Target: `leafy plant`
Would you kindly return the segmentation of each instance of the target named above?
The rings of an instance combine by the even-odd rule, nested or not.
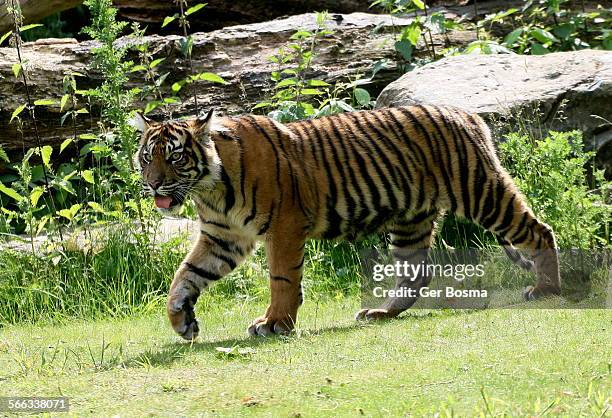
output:
[[[587,184],[587,168],[592,162],[595,153],[584,151],[581,132],[576,131],[571,132],[550,132],[548,136],[542,140],[534,140],[527,136],[515,133],[508,135],[507,140],[500,144],[502,159],[522,192],[527,198],[536,215],[552,226],[557,236],[558,245],[562,248],[587,248],[610,246],[610,227],[612,223],[612,182],[604,180],[603,171],[593,169],[593,183],[591,187]]]
[[[612,22],[612,12],[599,6],[597,11],[590,12],[565,7],[569,2],[565,0],[530,0],[525,2],[522,8],[512,8],[488,15],[478,23],[478,27],[491,30],[497,27],[503,30],[509,26],[512,30],[500,39],[493,39],[503,47],[521,54],[541,55],[551,52],[576,50],[590,48],[612,49],[612,32],[609,27]],[[496,53],[504,49],[490,50]]]
[[[308,75],[315,57],[317,44],[326,36],[332,33],[325,25],[329,15],[325,12],[316,14],[316,26],[315,31],[299,30],[291,36],[292,43],[279,49],[275,55],[268,59],[277,65],[277,70],[272,72],[271,78],[274,83],[274,94],[270,100],[261,102],[255,106],[253,110],[264,108],[272,109],[270,116],[282,122],[287,122],[306,118],[315,114],[315,108],[309,98],[325,94],[321,88],[329,86],[328,82],[318,79],[308,79]]]
[[[316,14],[316,26],[315,31],[299,30],[291,36],[292,43],[279,49],[275,55],[269,58],[278,67],[271,75],[274,93],[271,98],[255,105],[253,110],[262,109],[269,109],[268,115],[281,122],[289,122],[298,120],[323,116],[364,108],[373,107],[373,101],[369,93],[363,86],[370,83],[371,79],[360,78],[346,82],[340,81],[332,85],[323,80],[310,77],[310,72],[317,55],[317,46],[325,37],[333,33],[326,25],[329,15],[325,12]]]
[[[132,157],[135,151],[137,142],[137,134],[128,121],[134,107],[133,102],[138,92],[136,88],[129,89],[125,88],[129,80],[128,75],[134,66],[133,62],[126,59],[129,46],[119,46],[114,43],[127,26],[127,22],[117,22],[116,17],[117,10],[113,8],[110,0],[86,0],[84,4],[90,9],[92,16],[92,24],[82,31],[100,42],[100,46],[93,49],[94,61],[95,68],[102,72],[103,78],[103,84],[88,93],[102,105],[102,117],[106,124],[100,137],[101,141],[97,145],[93,152],[110,159],[117,170],[118,177],[124,183],[132,198],[126,202],[126,207],[136,211],[144,230],[145,220],[140,199],[140,177],[135,171]]]
[[[393,16],[404,16],[412,14],[413,18],[412,22],[399,30],[394,24],[392,28],[394,33],[394,48],[398,56],[398,62],[404,71],[411,71],[418,62],[415,58],[415,52],[420,39],[422,43],[429,52],[431,60],[436,60],[441,56],[436,52],[435,45],[433,41],[433,34],[442,34],[446,35],[451,30],[461,27],[460,23],[446,18],[442,12],[438,11],[430,14],[427,6],[424,0],[376,0],[370,4],[370,7],[380,7],[387,13]]]
[[[182,54],[187,61],[189,68],[189,76],[172,84],[172,89],[173,93],[177,94],[187,85],[200,81],[206,81],[214,83],[225,84],[225,80],[217,74],[209,72],[194,73],[192,54],[194,40],[192,35],[188,33],[189,22],[188,17],[202,10],[206,5],[206,3],[199,3],[189,7],[189,2],[186,0],[173,0],[179,7],[179,12],[165,18],[161,27],[165,27],[175,21],[177,21],[183,33],[183,37],[180,42],[180,49]],[[197,95],[194,89],[193,98],[196,115],[200,113]],[[153,102],[156,108],[160,103]],[[160,79],[165,79],[165,76],[161,76]],[[147,114],[149,109],[145,109]]]
[[[48,146],[42,146],[39,135],[36,114],[36,107],[54,104],[54,101],[43,99],[35,100],[31,97],[28,79],[29,62],[22,57],[21,49],[23,33],[39,26],[38,24],[23,25],[23,18],[20,7],[19,2],[11,0],[11,5],[6,8],[13,19],[14,30],[7,32],[0,40],[0,44],[9,37],[17,53],[17,60],[12,66],[12,70],[16,79],[20,79],[24,86],[25,94],[25,102],[12,112],[11,122],[16,121],[22,134],[24,126],[20,115],[25,109],[29,115],[35,139],[36,147],[28,151],[24,156],[21,166],[18,170],[19,176],[18,181],[14,182],[17,186],[20,193],[0,182],[0,191],[14,200],[19,208],[20,212],[12,211],[2,207],[4,214],[8,216],[5,220],[5,224],[10,222],[14,219],[21,219],[25,221],[31,240],[33,240],[34,230],[38,231],[48,223],[54,223],[57,209],[52,187],[62,188],[64,184],[53,176],[50,163],[52,148]],[[36,153],[42,160],[41,169],[44,186],[30,186],[32,179],[32,173],[29,163],[29,158]],[[47,194],[48,198],[47,205],[47,212],[41,219],[34,228],[34,214],[42,194]],[[61,225],[58,224],[57,229],[62,240],[63,236]],[[5,151],[1,157],[8,161]]]

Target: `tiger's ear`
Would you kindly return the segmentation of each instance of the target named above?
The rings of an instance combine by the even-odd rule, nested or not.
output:
[[[134,112],[133,116],[132,117],[129,122],[130,125],[138,131],[142,133],[144,133],[149,127],[152,121],[148,118],[139,112]]]
[[[200,114],[197,118],[193,120],[192,125],[194,128],[196,134],[201,137],[207,136],[211,128],[214,115],[214,109],[210,109],[206,114]]]

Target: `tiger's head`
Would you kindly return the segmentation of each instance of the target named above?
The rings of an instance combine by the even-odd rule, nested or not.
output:
[[[162,211],[172,211],[179,208],[184,202],[189,193],[195,189],[213,185],[218,178],[220,170],[220,161],[209,135],[213,120],[213,109],[205,116],[184,120],[174,120],[156,123],[136,112],[131,124],[142,134],[139,147],[134,157],[135,166],[141,171],[144,190],[154,197],[157,208]]]

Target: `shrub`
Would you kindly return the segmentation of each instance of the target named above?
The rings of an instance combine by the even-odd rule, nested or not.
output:
[[[593,170],[593,183],[591,187],[587,184],[588,168],[594,158],[594,152],[584,151],[581,132],[572,132],[550,132],[548,136],[542,140],[534,140],[527,136],[514,133],[507,136],[507,141],[500,144],[501,155],[504,165],[512,175],[519,188],[528,200],[536,215],[552,226],[556,234],[558,245],[562,248],[590,248],[610,245],[610,225],[612,221],[612,207],[610,203],[612,183],[605,180],[602,171]]]

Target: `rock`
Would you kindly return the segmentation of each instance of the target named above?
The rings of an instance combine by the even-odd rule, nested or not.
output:
[[[45,254],[61,248],[72,251],[91,252],[98,252],[108,239],[109,234],[124,233],[130,242],[134,242],[133,233],[140,233],[140,226],[137,221],[131,225],[112,223],[64,230],[64,242],[59,242],[58,236],[50,237],[46,232],[31,238],[27,235],[12,236],[7,242],[0,241],[0,250],[29,251]],[[176,238],[181,238],[181,243],[185,251],[200,231],[199,222],[184,218],[164,217],[151,226],[150,234],[153,243],[164,243]]]
[[[427,65],[405,75],[385,88],[378,98],[377,107],[396,106],[423,103],[454,106],[477,113],[489,121],[496,120],[508,120],[510,124],[534,120],[546,129],[561,130],[578,129],[583,131],[586,146],[597,151],[598,160],[606,167],[608,175],[612,175],[612,52],[593,50],[553,53],[541,56],[530,56],[509,54],[499,55],[466,55],[450,57]],[[527,111],[532,115],[537,108],[541,113],[540,118],[524,117]]]
[[[224,77],[228,84],[222,85],[201,82],[193,84],[180,93],[185,101],[174,109],[174,116],[195,115],[192,92],[197,92],[199,105],[205,108],[216,107],[223,113],[232,114],[248,112],[254,104],[269,96],[270,75],[278,66],[268,60],[282,46],[287,45],[292,34],[299,28],[310,30],[315,29],[315,14],[304,14],[273,21],[230,27],[208,33],[194,33],[193,58],[194,72],[214,72]],[[409,24],[411,19],[361,13],[352,13],[329,21],[328,26],[335,32],[323,40],[317,48],[317,54],[308,77],[333,82],[370,74],[375,62],[387,58],[391,64],[379,72],[372,84],[366,86],[373,96],[389,83],[400,76],[400,71],[394,64],[396,56],[391,44],[393,38],[392,25],[400,28]],[[24,44],[23,55],[29,63],[29,87],[33,99],[60,99],[63,94],[63,77],[69,70],[87,75],[77,79],[79,90],[94,87],[101,83],[100,74],[90,69],[91,51],[96,44],[91,41],[78,43],[62,41],[58,43],[41,42]],[[0,48],[0,127],[0,142],[6,150],[21,152],[23,144],[28,148],[35,143],[31,126],[26,122],[23,141],[15,123],[9,123],[13,111],[25,101],[25,92],[21,80],[15,81],[11,68],[16,59],[16,52],[10,48]],[[160,74],[169,73],[164,94],[170,96],[169,88],[173,82],[185,78],[188,73],[188,65],[180,54],[180,36],[155,36],[145,37],[156,58],[167,58],[158,68]],[[68,136],[72,136],[71,123],[60,125],[61,112],[58,105],[36,108],[39,129],[42,144],[58,145]],[[474,32],[454,31],[448,36],[434,35],[434,41],[439,49],[448,42],[452,45],[464,45],[474,39]],[[90,116],[78,118],[77,133],[92,132],[100,112],[94,107]],[[134,73],[127,87],[142,87],[144,81],[141,73]],[[135,42],[129,38],[122,38],[118,43]],[[419,48],[417,55],[427,53]]]
[[[191,31],[195,32],[216,30],[227,26],[260,22],[286,16],[318,11],[327,11],[331,14],[339,13],[368,12],[376,13],[382,9],[378,7],[370,8],[371,1],[361,0],[256,0],[242,1],[220,0],[208,0],[204,9],[189,18]],[[163,20],[180,12],[178,2],[174,0],[112,0],[113,6],[118,9],[119,18],[139,22],[148,28],[149,33],[178,33],[179,27],[175,22],[165,28],[161,28]],[[479,1],[477,7],[461,5],[466,3],[466,0],[430,1],[428,5],[434,11],[443,10],[469,18],[473,17],[475,10],[482,16],[492,11],[514,7],[522,2],[522,0],[503,0]],[[84,0],[19,0],[24,18],[24,23],[36,23],[43,18],[79,5]],[[14,27],[12,16],[7,11],[5,6],[12,0],[0,0],[0,35]],[[69,21],[68,26],[75,33],[80,30]],[[189,5],[196,5],[199,1],[189,1]]]
[[[361,0],[253,0],[249,1],[221,0],[208,0],[204,9],[189,19],[192,31],[209,31],[232,25],[252,23],[270,20],[283,16],[288,16],[310,12],[327,10],[331,13],[367,12],[370,2]],[[166,16],[171,16],[179,12],[179,8],[175,1],[163,0],[113,0],[114,7],[118,8],[121,17],[140,22],[149,26],[153,31],[157,32]],[[198,4],[198,1],[191,1],[190,5]]]

